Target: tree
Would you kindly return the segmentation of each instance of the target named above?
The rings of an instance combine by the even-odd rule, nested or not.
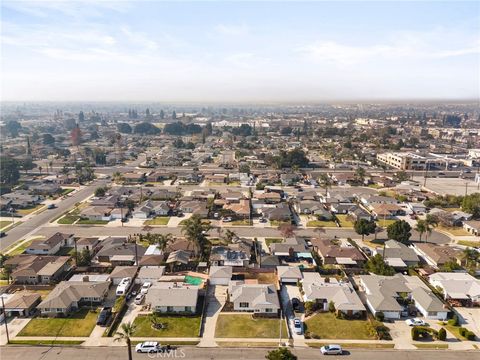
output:
[[[409,240],[411,236],[411,227],[406,221],[402,220],[398,220],[391,224],[387,227],[387,234],[389,239],[392,239],[403,243],[407,243]]]
[[[106,192],[106,191],[105,187],[98,187],[97,189],[96,187],[95,194],[94,192],[95,197],[101,197],[105,196]]]
[[[0,159],[0,185],[15,185],[18,181],[20,177],[19,166],[18,161],[10,157],[2,156]]]
[[[239,166],[239,172],[242,173],[250,174],[250,168],[248,164],[243,164]]]
[[[462,203],[462,210],[473,215],[474,219],[480,217],[480,193],[474,193],[464,197]]]
[[[124,176],[119,172],[118,171],[114,172],[112,176],[113,176],[113,179],[115,183],[120,183],[124,180]]]
[[[329,312],[334,313],[336,311],[335,304],[333,300],[331,300],[328,305]]]
[[[50,133],[46,133],[42,135],[42,141],[44,145],[53,145],[55,143],[55,139]]]
[[[265,357],[268,360],[296,360],[298,359],[289,349],[285,347],[281,347],[281,348],[269,351]]]
[[[78,124],[77,125],[74,129],[72,129],[70,136],[71,134],[71,138],[73,146],[78,146],[81,144],[82,140],[82,133]]]
[[[438,332],[437,336],[438,340],[443,341],[445,341],[447,336],[447,334],[445,328],[442,327]]]
[[[171,233],[163,234],[153,234],[147,233],[146,238],[149,243],[153,245],[157,245],[159,249],[163,252],[164,252],[167,247],[173,240],[173,236]]]
[[[328,188],[331,187],[332,183],[332,182],[328,174],[322,173],[319,177],[319,185],[325,189],[325,197],[329,196],[328,195]]]
[[[134,129],[134,133],[136,134],[151,135],[156,135],[160,133],[161,131],[159,128],[152,124],[148,122],[144,122],[137,124]]]
[[[430,229],[428,224],[427,224],[426,220],[417,220],[417,221],[416,225],[414,229],[420,234],[419,238],[420,242],[422,238],[422,235],[428,231],[427,229]]]
[[[394,276],[395,272],[394,268],[385,263],[384,259],[383,258],[380,254],[376,254],[375,256],[369,258],[365,265],[365,270],[372,273],[379,275],[390,276]]]
[[[5,126],[5,130],[10,134],[10,136],[14,138],[18,136],[19,132],[20,131],[22,127],[20,123],[18,121],[14,120],[11,120],[7,122]]]
[[[119,123],[118,122],[117,127],[118,132],[125,134],[131,134],[132,132],[132,127],[127,123]]]
[[[28,171],[33,169],[37,166],[33,161],[31,156],[26,156],[18,161],[18,163],[19,167],[27,173]]]
[[[207,241],[206,234],[211,228],[210,224],[202,222],[202,219],[198,215],[194,215],[185,221],[182,228],[182,233],[184,233],[187,240],[193,244],[195,251],[196,256],[200,255],[200,257],[204,255],[204,252]]]
[[[461,270],[462,268],[457,262],[453,260],[449,260],[442,265],[444,266],[441,266],[440,270],[444,272],[453,272],[457,270]]]
[[[134,334],[136,330],[136,326],[132,323],[130,322],[126,322],[128,323],[123,323],[121,326],[121,330],[117,331],[116,334],[114,341],[125,341],[127,345],[128,357],[129,360],[133,360],[132,359],[131,338]]]
[[[474,249],[467,247],[463,252],[465,258],[466,266],[467,267],[471,267],[475,268],[480,260],[480,253]]]
[[[85,121],[85,116],[83,112],[84,111],[80,111],[78,117],[78,122],[81,123]]]
[[[172,113],[172,119],[175,119],[173,120],[177,119],[177,115],[175,109]]]
[[[357,234],[362,235],[362,242],[364,239],[365,235],[369,235],[373,233],[375,233],[376,227],[376,223],[373,221],[369,221],[365,219],[360,219],[355,222],[354,227],[355,230]]]
[[[358,183],[362,183],[363,184],[365,179],[366,173],[365,169],[361,167],[358,167],[355,172],[355,178]]]
[[[160,118],[163,119],[164,119],[165,115],[164,111],[162,109],[160,112]]]
[[[409,178],[409,174],[404,171],[399,171],[394,174],[394,180],[397,182],[407,181]]]
[[[224,236],[226,240],[230,243],[232,243],[233,239],[237,237],[236,233],[232,231],[229,229],[227,229]]]
[[[294,231],[295,233],[296,228],[294,225],[288,224],[280,224],[277,229],[279,230],[283,237],[288,238],[294,236]]]

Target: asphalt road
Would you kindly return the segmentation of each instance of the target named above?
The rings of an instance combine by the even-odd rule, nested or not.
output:
[[[38,230],[39,235],[49,236],[58,231],[69,233],[74,233],[78,237],[101,236],[124,236],[139,233],[145,233],[142,227],[129,227],[127,222],[124,226],[113,227],[82,225],[65,225],[53,227],[44,227]],[[300,229],[295,233],[299,236],[317,237],[316,236],[333,238],[335,235],[339,238],[361,238],[353,229],[347,229],[339,228],[337,229],[326,229],[320,232],[314,229]],[[235,232],[238,236],[249,237],[280,237],[281,233],[276,228],[238,227],[228,227],[228,229]],[[176,228],[170,227],[151,227],[150,233],[166,234],[170,233],[175,236],[182,235],[180,226]],[[427,241],[440,244],[445,244],[450,242],[450,238],[443,234],[433,231]],[[415,241],[419,239],[419,234],[412,230],[412,240]],[[376,235],[380,239],[386,238],[385,231]],[[217,236],[217,231],[214,229],[210,231],[210,236]],[[368,239],[374,239],[373,234],[365,238]]]
[[[81,360],[113,359],[118,360],[127,359],[127,351],[125,347],[111,347],[107,348],[95,347],[88,348],[80,347],[30,347],[10,346],[0,348],[0,355],[3,360],[51,360],[58,359]],[[393,360],[448,360],[459,358],[466,360],[477,360],[479,355],[479,351],[451,351],[447,350],[433,351],[425,350],[421,351],[375,350],[353,350],[345,353],[341,358],[356,360],[382,360],[386,359]],[[161,354],[151,355],[134,353],[133,359],[150,359],[179,358],[201,360],[257,360],[264,359],[268,349],[239,349],[213,348],[179,347],[175,354],[165,355]],[[311,360],[323,358],[318,349],[309,348],[297,349],[291,350],[301,360]],[[329,359],[339,358],[339,356],[330,356]]]
[[[58,203],[57,207],[54,209],[44,211],[32,217],[28,220],[8,231],[6,236],[0,239],[0,251],[2,251],[17,241],[35,233],[41,227],[73,207],[76,203],[81,201],[92,194],[96,188],[106,183],[105,180],[95,180],[94,182],[64,200]],[[15,221],[22,221],[21,218]],[[60,230],[55,228],[55,232]]]

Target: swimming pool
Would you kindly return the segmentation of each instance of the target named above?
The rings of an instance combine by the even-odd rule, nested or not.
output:
[[[202,278],[186,275],[184,279],[185,283],[193,285],[198,285],[202,284],[203,280]]]

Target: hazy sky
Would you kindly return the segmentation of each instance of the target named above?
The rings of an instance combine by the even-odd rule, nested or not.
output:
[[[297,102],[360,99],[447,99],[478,98],[480,93],[480,1],[464,2],[392,2],[249,2],[71,1],[3,1],[1,6],[2,100],[110,100],[250,102],[287,101]]]

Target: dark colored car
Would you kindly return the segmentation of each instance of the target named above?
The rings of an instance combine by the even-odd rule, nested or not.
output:
[[[54,204],[49,204],[47,207],[47,209],[55,209],[56,207],[56,205]]]
[[[109,307],[104,307],[106,308],[103,308],[98,317],[97,321],[97,325],[104,326],[106,326],[111,315],[112,311],[113,310]]]
[[[299,308],[300,304],[300,303],[299,299],[295,298],[292,298],[291,300],[293,309],[295,310]]]
[[[5,237],[6,235],[6,233],[4,232],[0,232],[0,237]]]

